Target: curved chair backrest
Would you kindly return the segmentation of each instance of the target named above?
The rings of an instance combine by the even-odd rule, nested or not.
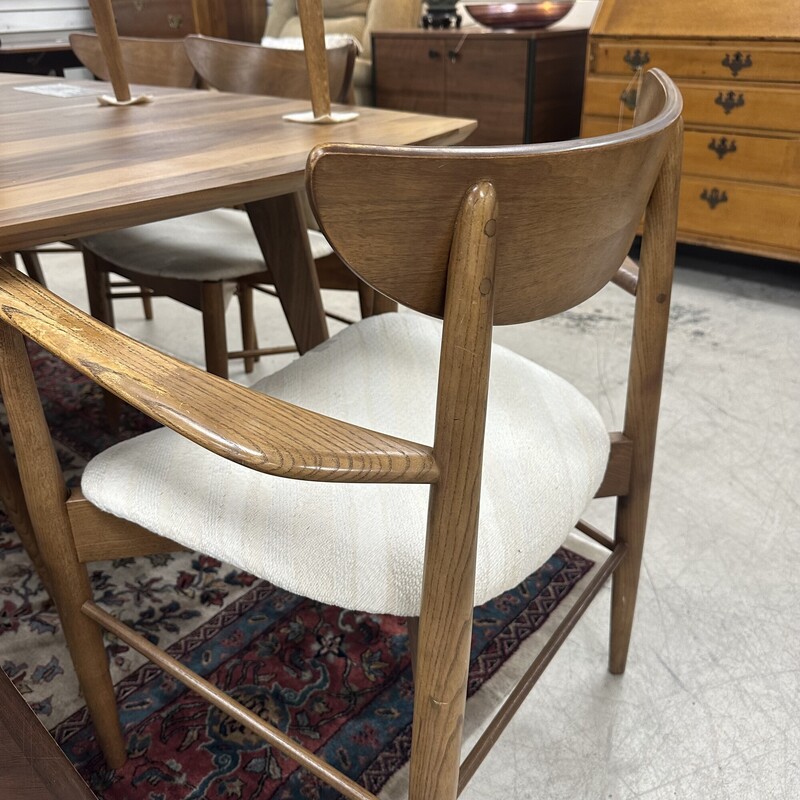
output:
[[[133,37],[120,37],[120,45],[127,78],[134,83],[181,88],[194,88],[197,84],[197,75],[185,52],[182,39],[156,39]],[[74,33],[69,36],[71,49],[88,70],[100,79],[108,81],[110,77],[99,39],[96,34]]]
[[[225,92],[260,94],[290,98],[309,99],[311,95],[304,50],[268,47],[191,34],[185,40],[185,46],[189,59],[200,76],[211,86]],[[331,99],[335,102],[345,103],[349,101],[357,48],[353,42],[327,49],[329,80]]]
[[[493,184],[498,200],[494,318],[496,324],[520,323],[556,314],[585,300],[607,283],[620,267],[631,245],[670,146],[680,146],[682,100],[676,86],[662,71],[651,70],[645,77],[639,114],[634,128],[614,135],[550,144],[481,148],[384,147],[340,144],[323,145],[310,153],[307,177],[309,194],[322,231],[342,259],[368,284],[400,303],[433,316],[443,316],[447,270],[455,222],[466,193],[481,180]]]

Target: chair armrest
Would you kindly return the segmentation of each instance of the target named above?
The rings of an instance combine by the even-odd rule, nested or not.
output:
[[[103,387],[159,422],[218,455],[261,472],[302,480],[389,483],[435,483],[438,478],[438,468],[429,447],[355,426],[261,394],[208,373],[127,337],[60,299],[19,272],[5,267],[0,268],[0,320],[9,324]]]

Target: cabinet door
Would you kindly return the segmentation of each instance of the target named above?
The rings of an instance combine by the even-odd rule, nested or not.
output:
[[[445,44],[443,39],[431,37],[423,38],[376,36],[373,41],[373,59],[375,74],[375,100],[378,107],[421,113],[445,115]]]
[[[525,120],[529,67],[529,40],[492,40],[474,35],[459,39],[455,38],[447,40],[447,49],[445,53],[445,92],[446,98],[445,115],[472,118],[478,119],[478,129],[465,142],[471,145],[519,144],[525,141]]]

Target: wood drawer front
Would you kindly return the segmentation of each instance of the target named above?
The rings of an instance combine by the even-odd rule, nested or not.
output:
[[[529,44],[527,40],[513,40],[500,43],[473,36],[465,39],[455,56],[457,41],[449,40],[444,56],[446,60],[445,79],[445,115],[478,119],[478,129],[463,143],[471,145],[490,145],[513,144],[525,141],[526,90],[529,66],[528,56]],[[498,76],[502,77],[499,91]]]
[[[758,129],[793,132],[800,132],[800,88],[792,89],[769,84],[735,84],[731,82],[678,82],[684,101],[684,119],[686,124],[709,125],[715,127]],[[622,79],[588,77],[584,97],[584,114],[617,117],[622,110],[623,119],[632,119],[633,111],[630,105],[635,104],[636,85]]]
[[[800,137],[757,136],[721,129],[708,131],[685,130],[682,173],[719,178],[774,184],[800,188]],[[613,133],[618,130],[618,120],[606,117],[584,117],[580,135],[585,138]]]
[[[672,43],[655,40],[644,40],[624,42],[598,40],[591,41],[589,73],[627,76],[632,77],[637,67],[642,66],[646,69],[657,67],[662,69],[675,79],[733,80],[739,83],[751,81],[786,82],[800,82],[800,46],[783,46],[777,44],[769,49],[757,46],[751,48],[746,41],[724,43],[715,41],[693,44],[681,42]]]
[[[373,56],[375,71],[375,103],[380,107],[419,113],[443,114],[445,105],[445,40],[440,38],[423,39],[376,37],[373,42]]]
[[[788,189],[684,175],[682,179],[678,222],[679,234],[692,234],[736,242],[767,246],[800,257],[800,191]]]
[[[717,131],[686,131],[683,160],[683,173],[688,174],[774,184],[800,188],[800,137],[786,138],[741,134],[721,129]]]

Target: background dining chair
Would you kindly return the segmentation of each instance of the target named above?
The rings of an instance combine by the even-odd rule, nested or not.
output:
[[[207,371],[227,378],[229,358],[244,358],[246,372],[252,372],[254,360],[264,354],[283,353],[297,349],[292,345],[258,349],[253,310],[253,288],[273,282],[246,212],[228,207],[89,237],[82,241],[92,314],[110,325],[114,323],[107,275],[113,272],[160,295],[166,295],[202,312]],[[273,48],[190,35],[185,41],[185,56],[207,84],[220,90],[285,97],[310,97],[304,51]],[[308,229],[309,240],[322,288],[360,290],[363,315],[376,310],[374,294],[347,271],[318,230]],[[356,46],[349,42],[327,50],[331,98],[340,103],[350,95]],[[224,310],[235,291],[241,307],[242,350],[228,352]]]
[[[182,39],[154,39],[139,37],[120,37],[120,48],[126,72],[134,82],[148,85],[181,88],[193,88],[198,86],[198,77],[185,52]],[[93,270],[94,284],[88,287],[93,313],[108,324],[114,325],[112,305],[114,299],[141,298],[145,319],[153,319],[152,290],[128,280],[111,279],[109,270],[103,270],[101,262],[77,243],[84,251],[84,262],[90,264],[88,269]],[[71,49],[84,66],[99,80],[110,81],[110,76],[99,38],[95,33],[72,33],[69,38]]]
[[[149,85],[182,88],[191,88],[197,86],[197,75],[184,50],[182,39],[161,39],[138,37],[120,37],[120,45],[123,62],[127,74],[132,82]],[[71,48],[83,65],[99,79],[105,81],[110,80],[110,74],[102,50],[99,37],[93,33],[71,33],[69,39]]]
[[[306,172],[309,191],[324,232],[340,256],[366,280],[418,313],[383,314],[358,322],[251,389],[226,382],[106,328],[16,271],[0,271],[0,380],[30,509],[70,650],[103,751],[112,767],[126,759],[99,623],[349,798],[376,800],[373,795],[125,626],[93,602],[85,562],[187,547],[200,550],[301,594],[346,608],[403,615],[417,634],[410,796],[413,800],[453,800],[603,583],[613,574],[609,670],[625,670],[647,518],[673,270],[682,137],[681,96],[663,72],[646,73],[634,129],[597,139],[499,148],[399,148],[330,144],[312,151]],[[577,528],[611,551],[463,764],[459,764],[473,607],[515,585],[545,560],[577,523]],[[636,296],[624,429],[610,436],[596,410],[572,385],[523,357],[491,343],[493,326],[540,320],[581,303],[615,277]],[[41,413],[21,332],[168,427],[120,443],[89,462],[80,493],[68,498]],[[618,495],[614,539],[578,520],[592,496]],[[644,214],[641,268],[618,273]],[[424,221],[426,238],[413,235]]]

